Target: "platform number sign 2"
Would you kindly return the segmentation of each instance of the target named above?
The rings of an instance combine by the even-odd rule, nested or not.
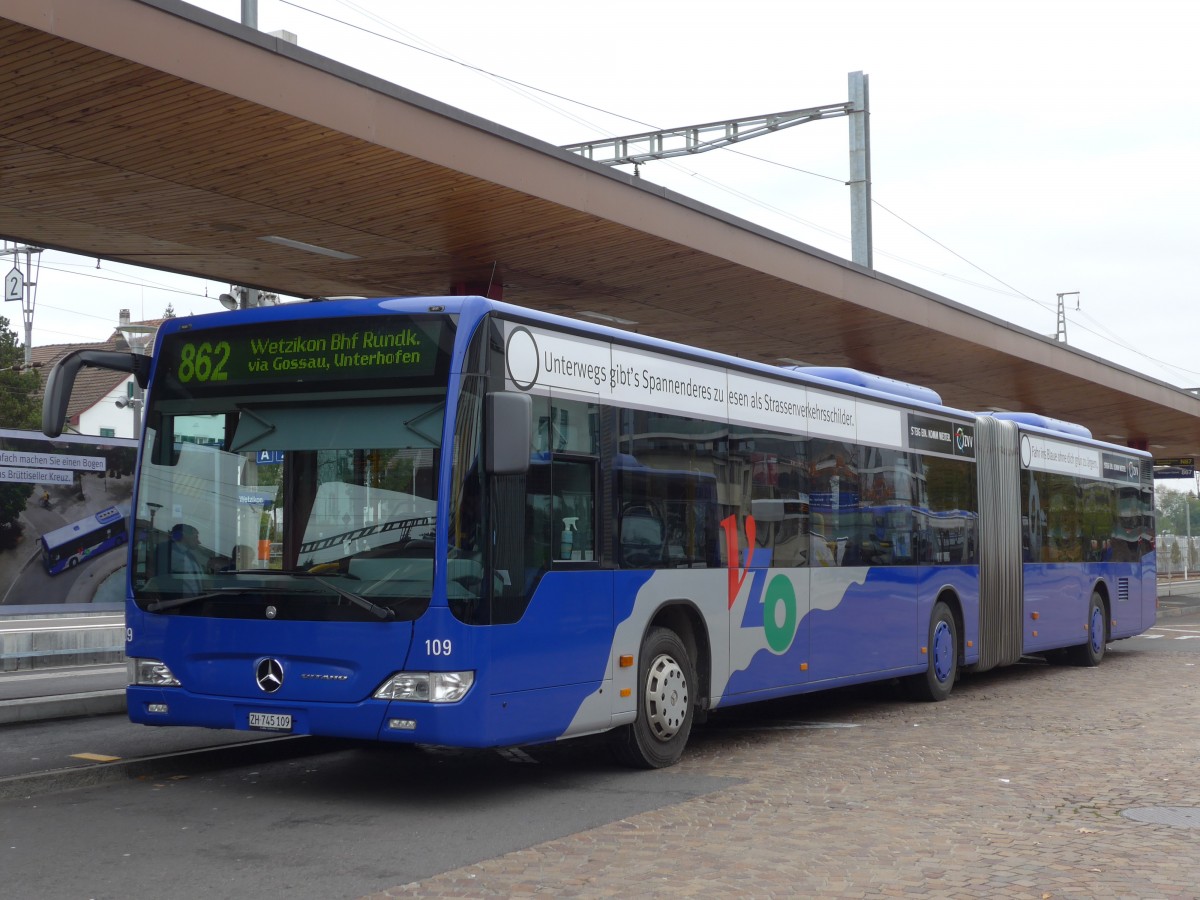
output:
[[[5,288],[4,297],[5,301],[20,301],[23,296],[24,282],[22,274],[18,268],[14,266],[5,277]]]

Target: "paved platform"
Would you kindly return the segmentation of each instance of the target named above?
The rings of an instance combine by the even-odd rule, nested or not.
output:
[[[1196,611],[1200,611],[1200,579],[1193,578],[1188,580],[1160,580],[1158,588],[1158,619],[1187,614]]]
[[[1196,766],[1200,707],[1200,618],[1180,616],[1161,619],[1155,640],[1116,641],[1099,668],[1022,664],[963,679],[946,703],[910,703],[880,688],[851,690],[729,711],[696,731],[682,760],[671,772],[735,779],[727,788],[376,893],[371,900],[410,898],[561,897],[612,898],[810,897],[831,900],[921,899],[1092,900],[1099,898],[1194,900],[1200,896],[1200,766]]]
[[[66,666],[13,671],[0,673],[0,725],[72,717],[117,714],[125,713],[126,666],[118,664]]]

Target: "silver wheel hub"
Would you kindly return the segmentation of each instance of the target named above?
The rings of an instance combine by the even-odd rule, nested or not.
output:
[[[686,719],[690,698],[685,674],[677,662],[670,656],[664,654],[655,658],[648,669],[644,695],[645,710],[652,733],[661,741],[668,741],[678,733]]]

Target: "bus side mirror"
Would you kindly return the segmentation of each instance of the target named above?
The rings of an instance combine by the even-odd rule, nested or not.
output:
[[[532,403],[530,395],[504,392],[487,393],[485,400],[485,425],[486,469],[489,474],[504,475],[525,474],[530,465],[530,438],[532,422]]]
[[[143,389],[147,386],[151,357],[140,354],[84,349],[71,352],[62,358],[51,371],[47,379],[43,400],[42,431],[50,438],[60,437],[64,427],[67,409],[76,377],[81,368],[86,366],[133,374],[139,386]]]

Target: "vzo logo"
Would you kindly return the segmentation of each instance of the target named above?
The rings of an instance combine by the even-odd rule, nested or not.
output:
[[[783,574],[776,574],[766,583],[767,570],[761,568],[754,571],[742,625],[749,628],[761,623],[769,649],[777,655],[785,653],[791,646],[797,630],[799,615],[796,593],[790,578]],[[751,570],[755,553],[756,524],[752,516],[746,516],[745,531],[747,549],[744,568],[738,566],[738,540],[737,515],[722,520],[721,525],[725,532],[729,557],[728,580],[728,609],[732,608]],[[760,609],[762,618],[760,623],[755,621]]]

